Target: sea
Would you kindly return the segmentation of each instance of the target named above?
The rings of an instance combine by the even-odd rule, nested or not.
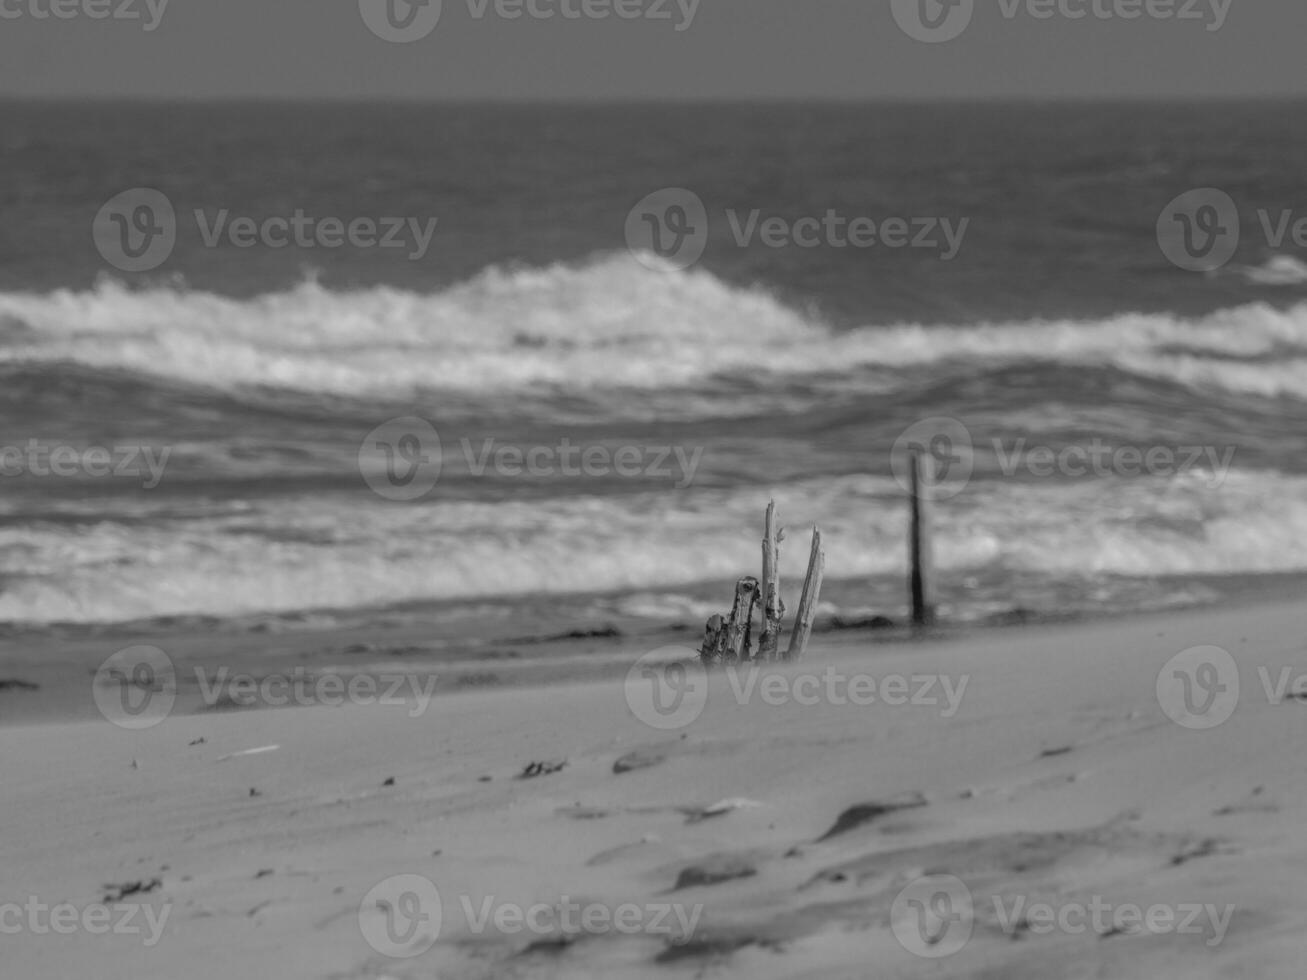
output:
[[[410,621],[446,637],[488,620],[547,633],[620,621],[693,626],[728,606],[735,579],[759,571],[763,510],[774,499],[783,525],[782,586],[792,609],[817,524],[827,550],[823,616],[906,616],[909,496],[899,456],[919,445],[935,458],[932,524],[940,620],[959,624],[1203,605],[1307,582],[1307,230],[1307,118],[1300,103],[614,104],[577,105],[0,102],[0,623],[32,631],[193,622],[237,630]]]

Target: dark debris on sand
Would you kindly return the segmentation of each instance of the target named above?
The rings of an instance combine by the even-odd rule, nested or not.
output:
[[[928,806],[928,802],[924,795],[913,794],[901,798],[884,802],[873,802],[856,805],[847,809],[838,817],[836,822],[816,843],[821,843],[889,815],[906,810]]]
[[[521,780],[526,780],[555,774],[563,770],[568,765],[567,760],[559,761],[533,761],[527,765],[517,778]]]

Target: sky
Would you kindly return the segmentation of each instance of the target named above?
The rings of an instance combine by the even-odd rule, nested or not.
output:
[[[1300,0],[944,0],[855,0],[431,0],[413,7],[404,0],[0,0],[0,97],[339,98],[446,100],[740,99],[1177,98],[1307,95],[1302,49],[1307,39],[1307,4]]]

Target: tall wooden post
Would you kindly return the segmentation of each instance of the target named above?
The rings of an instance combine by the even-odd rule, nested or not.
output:
[[[780,635],[784,613],[784,606],[780,593],[779,568],[779,534],[776,525],[776,506],[773,500],[766,510],[765,532],[762,544],[762,567],[761,598],[763,629],[756,658],[761,664],[777,661]]]
[[[934,457],[917,449],[912,455],[911,480],[910,579],[912,622],[917,628],[933,625],[935,614],[933,579],[933,561],[930,502],[925,495],[934,484]]]

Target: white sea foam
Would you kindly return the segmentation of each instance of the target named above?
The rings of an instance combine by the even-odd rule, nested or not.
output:
[[[705,581],[730,582],[757,563],[757,520],[769,497],[775,496],[783,516],[805,521],[789,529],[785,559],[792,568],[803,561],[810,521],[821,522],[827,539],[828,575],[832,581],[904,574],[906,514],[900,489],[889,479],[846,475],[771,488],[715,489],[619,498],[579,497],[531,502],[437,502],[405,507],[321,497],[273,498],[211,514],[162,519],[147,525],[105,519],[0,526],[0,573],[8,584],[0,599],[0,621],[113,621],[174,614],[233,615],[419,601],[610,592],[661,592]],[[1044,573],[1052,577],[1139,576],[1285,572],[1307,570],[1307,478],[1234,471],[1216,491],[1200,476],[1154,479],[979,484],[938,511],[937,561],[944,575]]]
[[[1307,265],[1294,256],[1284,255],[1276,255],[1259,267],[1243,267],[1237,270],[1249,283],[1265,286],[1292,286],[1307,283]]]
[[[73,362],[101,369],[117,369],[236,392],[251,386],[373,397],[403,397],[422,389],[488,392],[690,388],[715,375],[830,376],[830,382],[872,368],[902,369],[955,360],[976,364],[1045,360],[1072,365],[1105,365],[1186,384],[1271,395],[1307,396],[1307,373],[1292,361],[1307,359],[1307,304],[1283,310],[1255,304],[1192,319],[1163,314],[1130,314],[1094,321],[1058,320],[946,326],[884,325],[837,332],[813,315],[785,305],[764,288],[732,286],[702,270],[680,273],[654,271],[621,253],[583,265],[511,270],[489,269],[467,282],[428,295],[382,287],[335,293],[309,281],[289,291],[245,300],[171,289],[130,290],[108,281],[91,291],[0,295],[0,362]]]

